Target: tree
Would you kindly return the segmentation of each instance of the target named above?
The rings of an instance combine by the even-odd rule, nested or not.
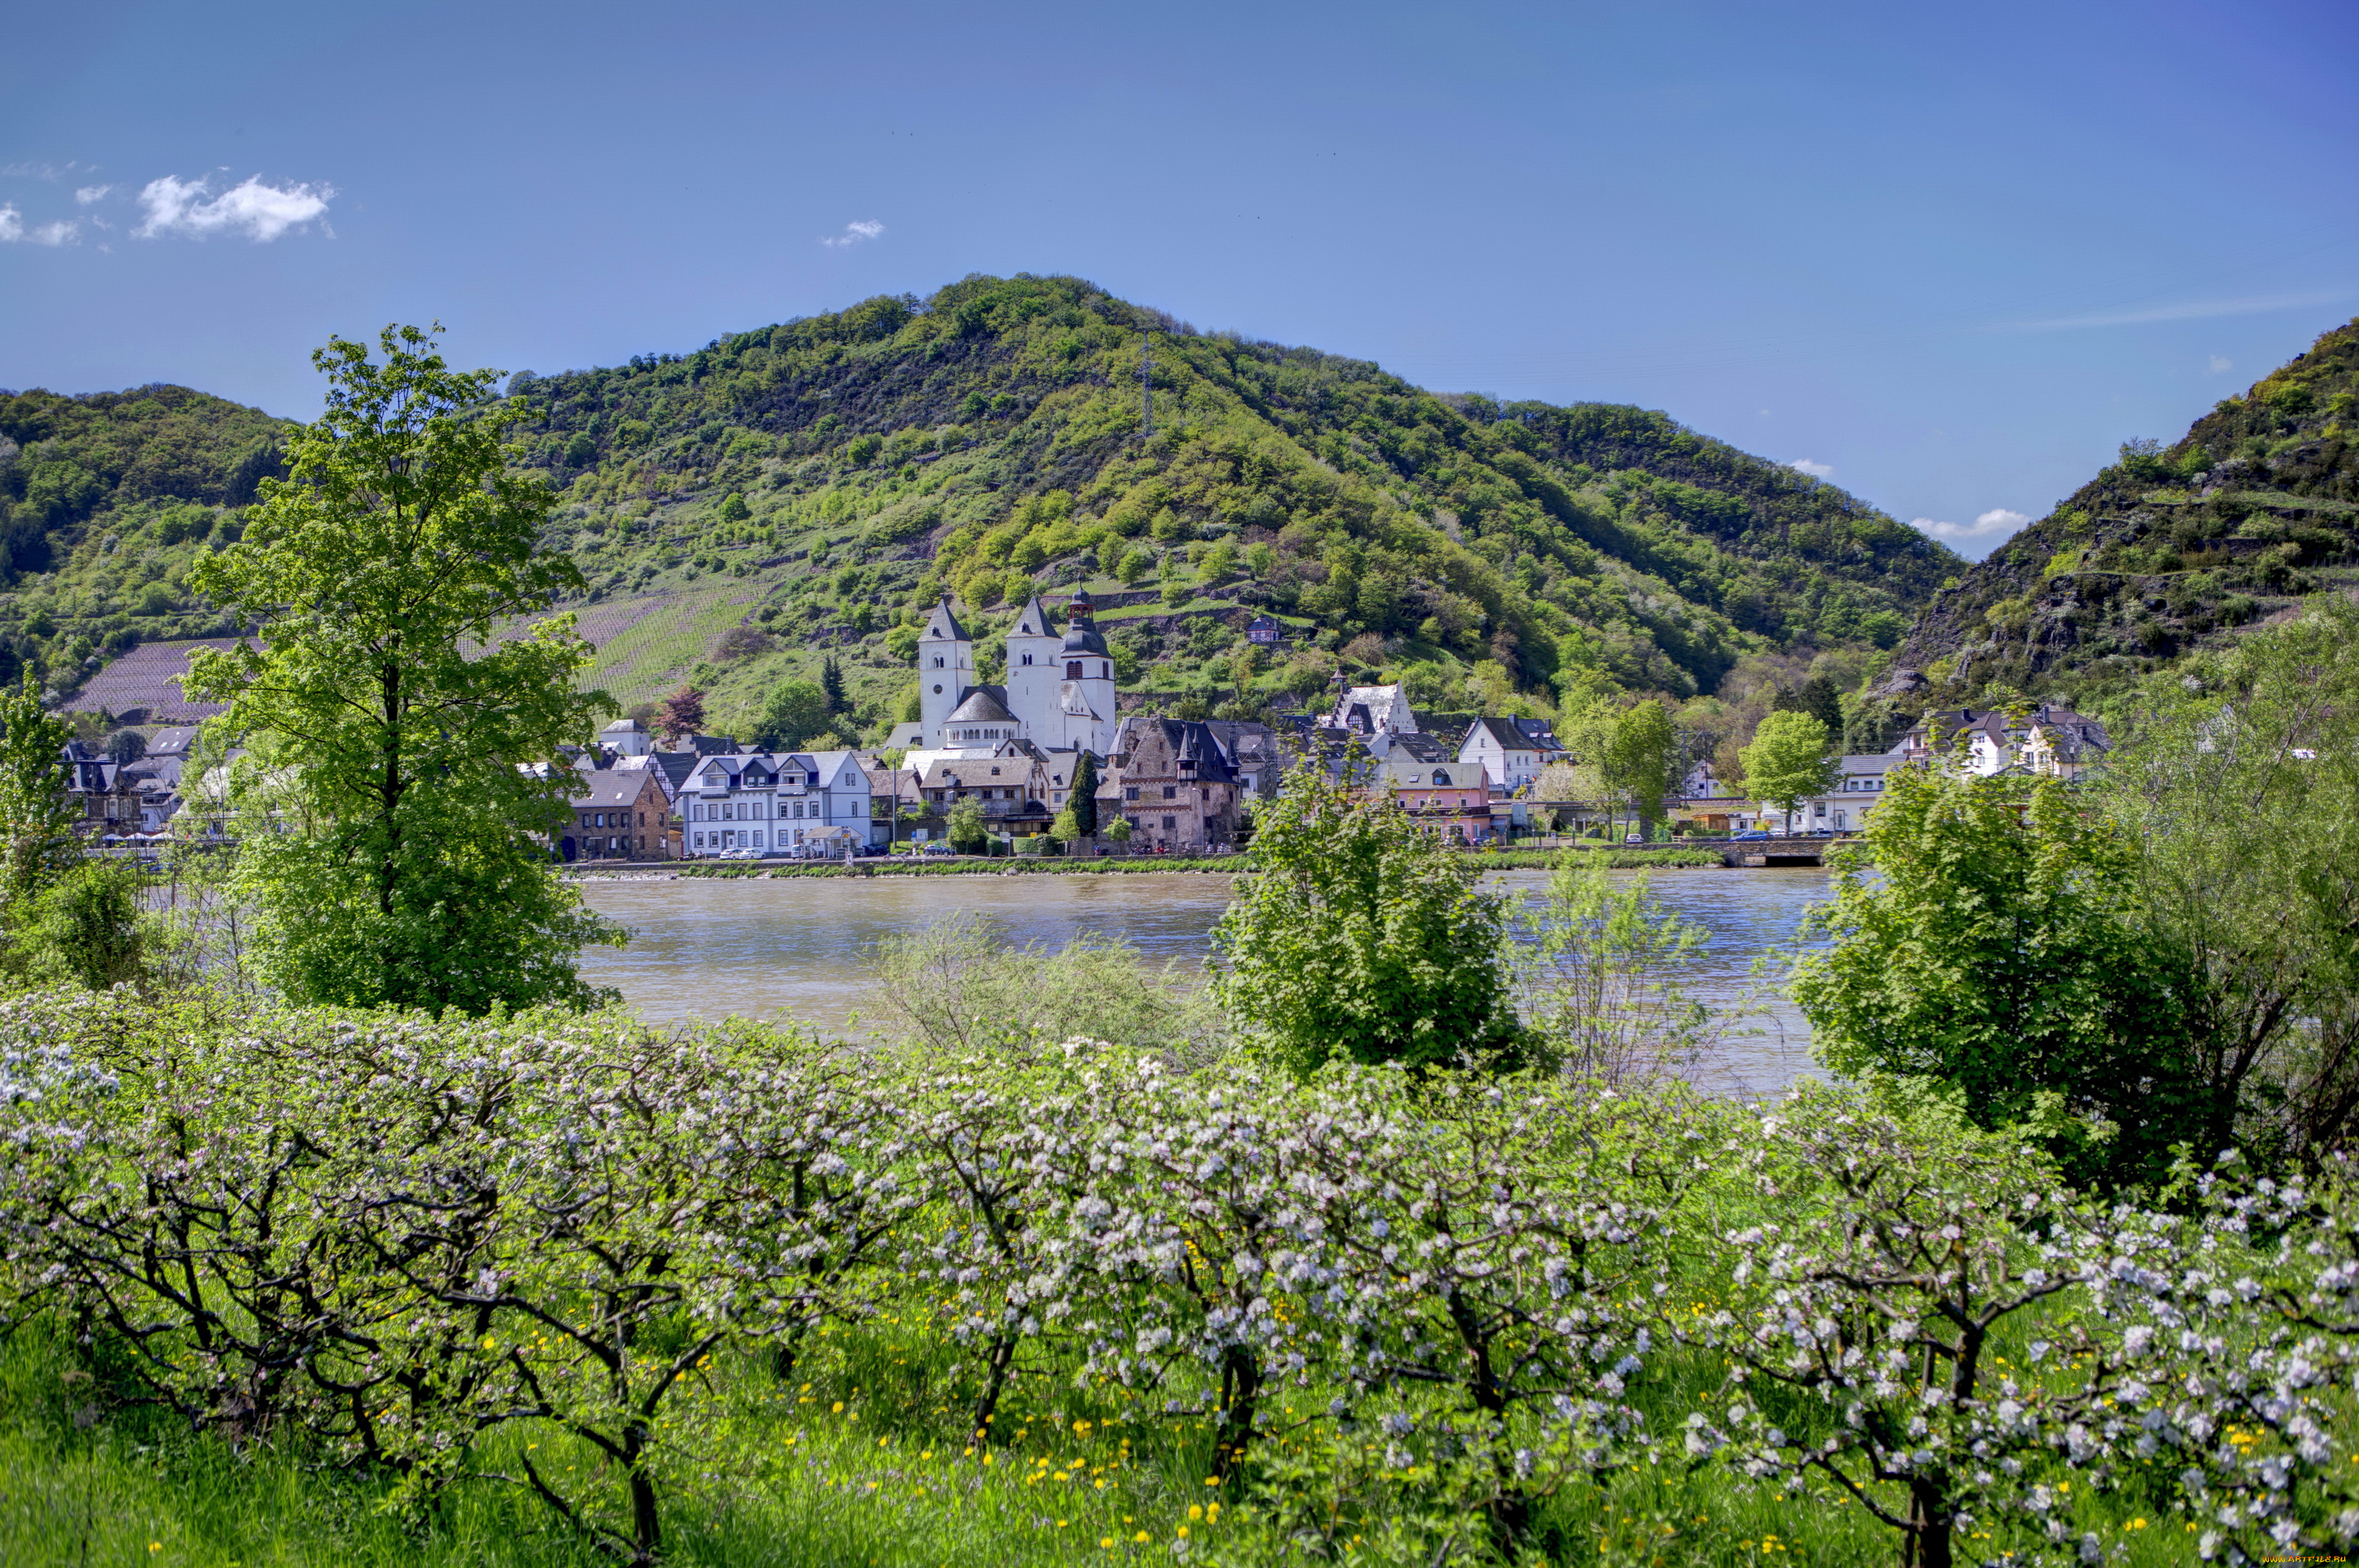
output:
[[[69,868],[34,898],[27,916],[14,931],[12,958],[36,981],[71,980],[95,991],[147,977],[149,934],[141,907],[145,878],[136,866],[121,860],[84,859]]]
[[[1392,800],[1357,798],[1317,767],[1306,765],[1288,775],[1283,794],[1260,811],[1255,844],[1256,870],[1214,930],[1219,998],[1256,1033],[1263,1050],[1304,1077],[1331,1062],[1434,1067],[1463,1058],[1514,1060],[1525,1045],[1512,1006],[1503,899],[1479,888],[1476,865],[1418,826]]]
[[[1841,736],[1845,729],[1839,689],[1832,679],[1825,675],[1815,675],[1807,680],[1793,699],[1791,707],[1818,718],[1831,737]]]
[[[71,735],[65,723],[44,708],[38,685],[29,674],[14,688],[0,688],[0,833],[5,833],[5,861],[0,861],[0,919],[13,923],[22,918],[30,901],[82,857],[73,827],[79,814],[67,792],[62,753]]]
[[[334,338],[312,358],[330,381],[323,415],[288,441],[288,479],[266,479],[241,541],[191,567],[189,586],[260,635],[230,649],[196,651],[187,683],[191,697],[227,702],[220,726],[245,736],[252,752],[234,784],[249,825],[241,841],[237,888],[255,905],[264,978],[296,1001],[462,1010],[596,1000],[575,966],[582,944],[623,942],[621,929],[592,915],[550,866],[546,842],[564,822],[569,768],[522,769],[580,739],[612,699],[575,688],[592,651],[551,602],[583,586],[570,559],[536,549],[553,499],[540,476],[507,471],[501,435],[526,414],[520,402],[484,408],[495,375],[449,370],[426,331],[387,327],[378,365],[364,344]]]
[[[1663,804],[1680,784],[1680,752],[1678,739],[1667,709],[1658,700],[1647,700],[1621,712],[1614,719],[1603,748],[1601,770],[1610,790],[1627,799],[1642,823],[1650,824],[1662,814]]]
[[[1117,815],[1101,828],[1099,835],[1110,843],[1119,845],[1126,844],[1134,835],[1130,821],[1127,817]]]
[[[683,735],[701,732],[705,720],[703,692],[691,683],[684,685],[666,698],[656,713],[655,726],[668,742],[676,741]]]
[[[1967,1117],[1984,1129],[2020,1125],[2043,1132],[2078,1181],[2144,1181],[2163,1174],[2170,1145],[2189,1134],[2201,1095],[2188,1050],[2181,966],[2139,930],[2134,902],[2136,846],[2060,781],[1937,769],[1896,769],[1868,826],[1864,851],[1837,867],[1833,898],[1819,918],[1832,945],[1800,962],[1793,985],[1821,1060],[1839,1073],[1922,1081],[1956,1098]],[[2094,1137],[2073,1125],[2073,1116],[2096,1124]]]
[[[1078,837],[1090,837],[1098,832],[1098,814],[1095,799],[1098,779],[1096,758],[1092,752],[1082,750],[1076,762],[1069,800]]]
[[[1777,711],[1763,717],[1753,742],[1739,753],[1747,789],[1765,803],[1776,806],[1786,814],[1788,833],[1792,827],[1792,813],[1800,800],[1825,791],[1834,781],[1835,767],[1828,754],[1830,740],[1825,725],[1814,715],[1793,711]]]
[[[848,713],[849,709],[842,670],[835,658],[831,654],[823,661],[819,683],[827,714],[832,717]]]
[[[127,765],[137,762],[147,755],[147,746],[145,738],[137,730],[120,729],[107,738],[106,752],[109,758],[119,765]]]
[[[987,844],[987,833],[981,802],[973,795],[962,795],[953,802],[947,818],[947,836],[953,851],[960,854],[982,853]]]
[[[718,520],[723,523],[734,523],[747,520],[751,516],[751,511],[742,493],[733,491],[724,498],[717,512]]]
[[[2343,1146],[2359,1127],[2359,608],[2340,596],[2321,596],[2293,621],[2255,633],[2221,654],[2160,675],[2141,697],[2142,724],[2110,761],[2098,790],[2108,813],[2138,849],[2132,867],[2137,922],[2148,938],[2178,955],[2188,997],[2187,1029],[2206,1097],[2196,1138],[2201,1153],[2234,1146],[2314,1160]]]
[[[790,680],[779,683],[768,695],[756,726],[754,743],[766,750],[789,750],[799,748],[827,729],[830,712],[823,689],[807,681]]]

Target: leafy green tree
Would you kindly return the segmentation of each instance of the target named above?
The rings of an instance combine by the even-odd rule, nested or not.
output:
[[[2160,1176],[2171,1144],[2193,1132],[2203,1096],[2189,1048],[2181,966],[2140,928],[2134,902],[2136,846],[2060,782],[1935,768],[1897,770],[1870,822],[1864,851],[1837,866],[1833,897],[1819,920],[1832,945],[1800,961],[1792,986],[1821,1060],[1838,1073],[1923,1082],[1954,1096],[1968,1117],[1985,1129],[2021,1125],[2047,1134],[2076,1179],[2134,1182]]]
[[[66,787],[62,753],[71,735],[66,722],[44,709],[38,686],[28,673],[17,686],[0,689],[0,833],[5,833],[5,858],[0,865],[0,918],[14,922],[31,899],[82,859],[82,853],[74,829],[79,814]]]
[[[1829,754],[1830,737],[1824,724],[1813,714],[1782,710],[1764,716],[1753,742],[1739,752],[1746,789],[1760,800],[1783,811],[1790,833],[1793,811],[1800,801],[1831,789],[1837,770]]]
[[[953,802],[947,818],[947,837],[954,852],[961,854],[981,853],[985,848],[988,837],[981,802],[972,795],[964,795]]]
[[[1680,783],[1680,745],[1669,713],[1661,702],[1647,699],[1616,714],[1602,752],[1601,771],[1609,789],[1627,800],[1641,822],[1650,825],[1662,815],[1664,803]]]
[[[74,981],[94,991],[146,979],[149,972],[150,931],[140,904],[146,879],[136,864],[121,860],[85,859],[62,873],[33,898],[28,918],[12,933],[14,963],[37,982]]]
[[[723,523],[734,523],[747,520],[751,516],[751,511],[742,493],[731,492],[721,504],[717,515],[719,520]]]
[[[1098,831],[1098,813],[1095,797],[1098,781],[1098,770],[1094,755],[1083,749],[1080,754],[1075,768],[1069,797],[1069,809],[1072,814],[1077,837],[1089,837]]]
[[[767,750],[788,750],[799,748],[827,729],[831,713],[823,688],[807,681],[788,680],[776,686],[766,700],[755,731],[755,743]]]
[[[1302,1076],[1332,1062],[1433,1067],[1461,1059],[1516,1060],[1526,1043],[1512,1006],[1504,900],[1479,888],[1475,864],[1419,827],[1391,800],[1357,797],[1314,766],[1289,774],[1283,794],[1258,811],[1255,870],[1214,931],[1219,997],[1252,1029],[1270,1056]]]
[[[1117,814],[1099,829],[1099,835],[1110,843],[1119,845],[1127,844],[1134,835],[1129,818]]]
[[[191,656],[190,695],[228,703],[218,723],[253,748],[236,788],[248,824],[241,844],[238,888],[255,907],[263,977],[296,1000],[467,1011],[596,999],[575,966],[582,944],[623,942],[622,930],[592,915],[550,866],[545,840],[562,825],[569,769],[525,770],[584,735],[611,699],[575,689],[592,651],[549,604],[583,585],[571,561],[535,548],[553,500],[542,481],[508,472],[501,435],[525,414],[519,402],[484,408],[495,375],[449,370],[425,331],[387,327],[378,365],[364,344],[334,338],[312,357],[330,382],[323,416],[288,440],[288,480],[266,479],[241,541],[190,569],[190,586],[259,632],[258,639]]]
[[[2186,986],[2188,1031],[2207,1100],[2195,1138],[2203,1153],[2234,1146],[2314,1160],[2344,1145],[2359,1128],[2359,607],[2334,594],[2319,598],[2294,620],[2254,633],[2218,656],[2169,670],[2141,694],[2142,720],[2103,774],[2102,800],[2138,850],[2132,870],[2136,916],[2147,935],[2179,956]]]

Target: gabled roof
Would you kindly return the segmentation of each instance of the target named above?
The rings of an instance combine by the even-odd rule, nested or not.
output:
[[[1036,593],[1032,595],[1017,616],[1009,637],[1046,637],[1054,635],[1049,631],[1049,623],[1039,595]]]
[[[1482,717],[1476,719],[1466,733],[1465,743],[1474,742],[1478,736],[1486,736],[1503,751],[1557,751],[1562,749],[1544,722],[1513,717]]]
[[[569,794],[569,805],[575,810],[609,806],[627,806],[636,802],[649,779],[646,770],[621,770],[603,769],[577,777],[578,780]]]

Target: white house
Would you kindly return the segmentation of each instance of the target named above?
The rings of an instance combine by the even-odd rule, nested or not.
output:
[[[834,841],[848,832],[864,846],[875,841],[877,830],[871,822],[869,777],[851,750],[805,754],[726,753],[702,758],[688,778],[679,799],[686,852],[697,855],[748,848],[771,855],[824,839]]]
[[[1956,756],[1962,746],[1964,766],[1973,773],[1988,776],[2013,768],[2071,779],[2100,764],[2111,746],[2108,733],[2100,722],[2059,705],[2042,703],[2021,711],[1957,709],[1929,713],[1892,747],[1893,755],[1921,764]]]
[[[1456,758],[1461,764],[1483,767],[1494,789],[1515,793],[1536,782],[1546,766],[1568,755],[1543,721],[1512,717],[1475,719],[1462,739]]]

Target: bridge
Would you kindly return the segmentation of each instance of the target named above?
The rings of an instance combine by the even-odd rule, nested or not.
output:
[[[1834,846],[1857,842],[1856,834],[1824,838],[1782,838],[1729,843],[1722,850],[1723,865],[1732,867],[1753,867],[1814,866],[1825,865],[1827,852]]]

